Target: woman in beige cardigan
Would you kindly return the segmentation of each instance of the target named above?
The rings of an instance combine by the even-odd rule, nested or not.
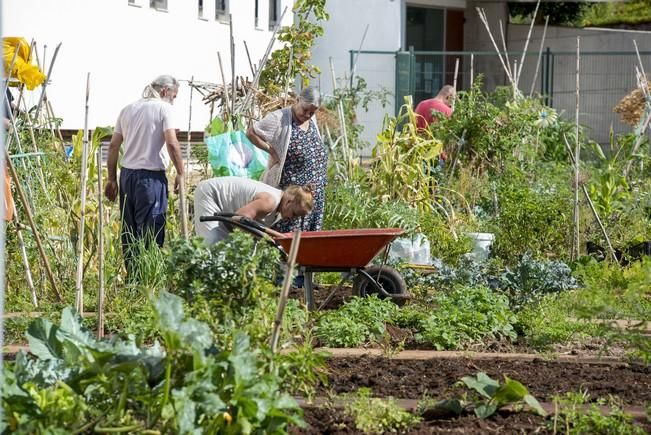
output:
[[[304,231],[318,231],[322,227],[325,197],[325,187],[327,180],[327,152],[319,132],[314,116],[320,105],[320,93],[316,88],[308,87],[302,90],[296,103],[291,106],[269,113],[261,120],[251,124],[246,134],[254,145],[270,154],[270,160],[261,181],[279,189],[283,189],[290,185],[306,185],[310,184],[314,186],[314,208],[310,214],[302,218],[284,219],[277,223],[274,228],[282,232],[291,232],[297,229]]]

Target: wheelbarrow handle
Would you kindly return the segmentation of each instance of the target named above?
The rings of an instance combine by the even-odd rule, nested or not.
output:
[[[241,216],[234,213],[217,213],[212,216],[199,216],[199,222],[217,221],[222,222],[236,226],[259,237],[263,237],[265,234],[273,239],[287,238],[287,235],[276,231],[263,224],[244,216]]]

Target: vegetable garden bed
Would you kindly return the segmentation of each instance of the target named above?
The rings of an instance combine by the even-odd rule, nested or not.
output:
[[[651,401],[651,367],[644,365],[615,366],[538,360],[524,361],[485,360],[465,358],[448,359],[410,360],[361,356],[355,357],[329,358],[328,363],[328,386],[320,386],[319,393],[324,395],[331,391],[338,393],[350,392],[362,387],[370,388],[373,394],[379,396],[390,396],[409,399],[419,399],[426,394],[432,397],[445,396],[454,392],[453,384],[463,377],[483,371],[495,379],[500,379],[505,375],[526,385],[533,396],[543,401],[551,401],[554,395],[582,390],[588,392],[593,399],[606,398],[610,395],[618,397],[622,403],[629,405],[644,404]]]

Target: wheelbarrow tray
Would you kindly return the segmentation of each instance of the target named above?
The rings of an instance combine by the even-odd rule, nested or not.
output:
[[[397,237],[403,234],[404,230],[397,228],[382,228],[378,229],[356,229],[306,232],[302,232],[296,262],[304,267],[341,269],[354,268],[362,268],[369,264],[377,254],[381,252],[385,247]],[[285,252],[289,252],[293,234],[287,232],[286,237],[276,239],[282,246]]]

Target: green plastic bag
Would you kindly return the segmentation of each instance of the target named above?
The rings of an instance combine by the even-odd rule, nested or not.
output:
[[[269,155],[256,147],[247,137],[243,130],[236,130],[205,138],[208,151],[208,158],[215,176],[237,176],[244,177],[256,180],[260,180],[267,166]]]

